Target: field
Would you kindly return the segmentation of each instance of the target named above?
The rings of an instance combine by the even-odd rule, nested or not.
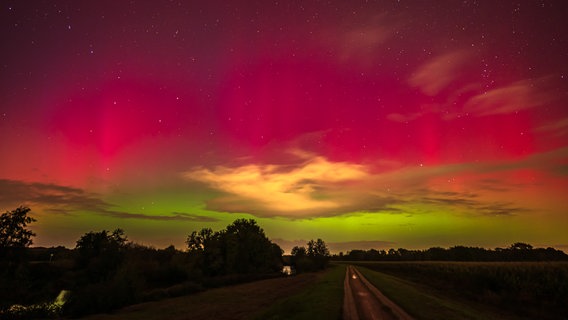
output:
[[[337,266],[322,272],[304,274],[292,277],[263,280],[237,285],[208,290],[204,292],[190,295],[134,305],[118,310],[110,314],[98,314],[87,318],[92,319],[185,319],[189,317],[197,319],[219,319],[223,320],[234,319],[340,319],[343,293],[344,266]]]
[[[452,309],[464,311],[462,318],[483,318],[483,315],[476,315],[476,309],[499,314],[512,318],[565,319],[568,314],[568,263],[556,262],[359,262],[354,264],[360,266],[364,274],[382,291],[406,309],[421,308],[413,302],[405,306],[407,299],[416,300],[417,298],[404,297],[408,290],[416,290],[428,291],[430,296],[443,302],[460,304]],[[422,304],[425,298],[418,298]],[[421,316],[417,318],[429,318]],[[405,286],[409,289],[401,288]]]
[[[301,292],[275,304],[266,311],[257,317],[258,320],[276,320],[280,319],[295,320],[330,319],[328,320],[341,319],[341,315],[343,300],[343,289],[345,274],[345,265],[332,265],[331,269],[322,276],[320,280]]]

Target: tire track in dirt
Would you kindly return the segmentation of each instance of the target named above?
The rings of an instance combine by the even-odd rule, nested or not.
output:
[[[346,270],[346,275],[344,283],[344,307],[343,316],[344,320],[361,320],[365,319],[380,320],[414,320],[411,316],[385,296],[374,286],[353,266],[348,266]]]

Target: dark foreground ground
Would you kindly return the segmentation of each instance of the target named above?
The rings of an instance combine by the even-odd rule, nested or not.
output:
[[[148,319],[217,319],[222,320],[254,318],[279,300],[295,294],[317,281],[321,274],[303,274],[298,276],[265,280],[244,284],[215,289],[192,295],[134,305],[119,310],[112,314],[101,314],[88,317],[85,319],[135,319],[139,320]]]

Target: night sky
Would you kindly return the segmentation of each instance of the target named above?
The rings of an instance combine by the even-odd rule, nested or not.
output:
[[[160,248],[172,244],[181,249],[188,233],[206,227],[219,230],[237,218],[254,218],[284,250],[313,238],[323,238],[334,252],[351,249],[418,248],[460,245],[496,247],[519,241],[568,250],[568,21],[568,1],[149,1],[1,1],[0,13],[0,208],[3,212],[25,204],[33,209],[35,246],[73,245],[84,232],[123,228],[132,241]]]

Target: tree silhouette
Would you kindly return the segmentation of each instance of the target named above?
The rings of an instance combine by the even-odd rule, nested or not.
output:
[[[326,244],[323,240],[318,238],[316,241],[312,240],[308,241],[308,247],[307,252],[308,256],[312,258],[313,261],[318,269],[324,269],[328,263],[330,258],[330,254]]]
[[[266,236],[263,229],[252,219],[237,219],[224,230],[213,232],[210,228],[205,228],[198,232],[194,231],[189,235],[186,241],[190,253],[201,266],[203,273],[212,276],[228,274],[244,274],[261,273],[271,271],[278,271],[282,264],[281,258],[282,254],[281,248],[269,240]]]
[[[306,248],[304,247],[294,246],[291,251],[291,255],[295,257],[300,257],[305,256],[307,255]]]
[[[33,218],[28,216],[28,214],[31,210],[29,207],[21,206],[11,211],[7,211],[0,216],[0,257],[4,257],[8,256],[9,259],[15,258],[22,249],[29,246],[33,243],[32,238],[36,234],[26,228],[28,224],[37,221]]]
[[[193,231],[188,237],[186,241],[186,243],[188,246],[189,251],[201,251],[205,248],[205,244],[207,240],[208,240],[212,237],[213,233],[213,232],[211,228],[203,228],[201,231],[197,232],[198,231]]]
[[[307,249],[304,247],[295,246],[291,251],[292,259],[292,264],[295,266],[297,273],[314,271],[318,270],[323,269],[327,266],[330,258],[330,254],[326,244],[322,239],[317,239],[316,241],[310,240],[307,244]]]
[[[509,247],[513,250],[532,250],[533,248],[533,246],[529,244],[520,242],[517,242],[513,244]]]
[[[126,243],[127,239],[122,229],[116,229],[110,234],[105,230],[98,232],[89,232],[82,236],[76,243],[76,250],[78,251],[80,258],[87,260],[96,257],[103,255],[107,255],[120,250]]]
[[[126,246],[127,238],[122,229],[117,229],[110,233],[105,230],[98,232],[90,232],[85,234],[77,241],[75,249],[77,253],[76,262],[79,267],[86,267],[91,281],[96,281],[107,276],[116,270],[119,266],[122,260]]]
[[[26,247],[32,244],[33,242],[31,238],[36,234],[26,228],[27,224],[37,221],[33,218],[28,216],[28,214],[31,210],[30,208],[21,206],[16,209],[11,211],[6,211],[4,214],[0,215],[0,247],[4,248],[7,247]]]

